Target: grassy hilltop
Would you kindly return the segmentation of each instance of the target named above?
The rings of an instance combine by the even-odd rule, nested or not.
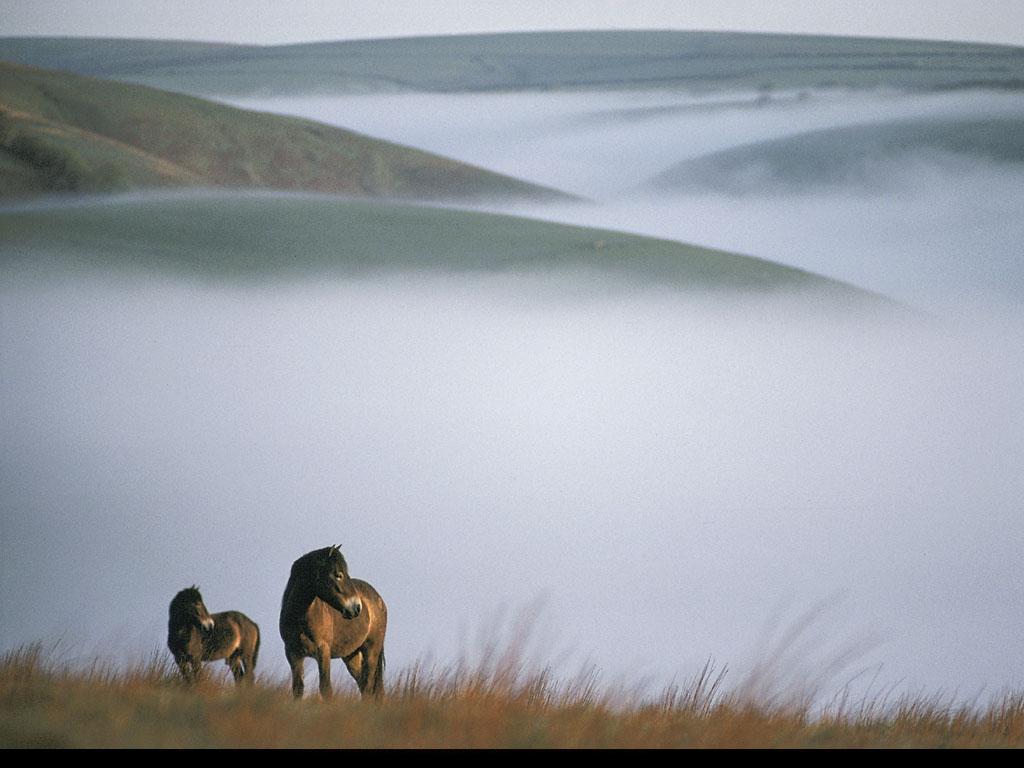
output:
[[[869,183],[896,160],[905,159],[964,156],[972,160],[997,164],[1024,164],[1024,119],[1012,115],[969,118],[958,117],[909,120],[857,125],[813,131],[728,149],[676,164],[644,185],[653,191],[666,192],[707,188],[736,193],[765,189],[778,190],[812,189],[819,186]]]
[[[420,37],[268,46],[210,44],[161,40],[65,38],[0,38],[0,59],[134,82],[191,93],[219,95],[326,93],[405,90],[437,92],[598,88],[678,87],[700,89],[777,89],[819,87],[889,87],[927,89],[978,86],[1024,88],[1024,49],[1007,46],[927,41],[745,33],[640,30],[549,32]]]
[[[982,708],[960,708],[934,697],[889,702],[841,703],[815,714],[800,702],[765,701],[725,689],[722,676],[709,667],[695,678],[649,699],[603,691],[591,676],[557,685],[547,673],[525,670],[514,655],[500,654],[493,664],[479,667],[407,671],[390,677],[390,693],[381,702],[367,703],[341,692],[329,703],[311,697],[294,703],[284,683],[261,679],[250,689],[236,690],[215,676],[190,691],[183,687],[162,651],[151,662],[120,670],[102,663],[81,670],[50,661],[33,646],[0,656],[0,748],[93,748],[279,748],[741,748],[962,747],[1019,748],[1024,746],[1024,698],[1013,694]]]
[[[544,273],[571,269],[615,276],[615,285],[622,289],[655,284],[686,290],[723,290],[757,293],[776,290],[808,290],[827,297],[835,306],[886,303],[874,295],[804,271],[763,260],[675,242],[598,229],[562,225],[523,218],[448,209],[303,196],[259,196],[227,193],[204,196],[168,196],[141,200],[93,201],[62,207],[0,211],[0,237],[6,246],[0,257],[0,272],[52,263],[61,267],[153,270],[174,276],[238,280],[357,274],[397,270],[492,273]],[[587,280],[574,280],[581,290],[587,290]]]
[[[0,198],[58,192],[96,192],[173,186],[252,188],[311,191],[375,197],[438,199],[505,198],[568,199],[565,195],[446,158],[306,120],[242,110],[175,93],[19,65],[0,63]]]

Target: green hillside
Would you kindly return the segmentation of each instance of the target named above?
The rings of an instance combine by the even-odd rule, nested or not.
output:
[[[410,269],[442,273],[539,273],[582,268],[592,275],[612,274],[619,289],[656,284],[691,290],[732,290],[748,292],[806,289],[828,294],[830,305],[881,301],[847,285],[767,261],[673,242],[609,231],[568,226],[515,217],[446,209],[308,196],[225,194],[169,195],[139,199],[82,202],[73,206],[47,206],[0,210],[0,275],[50,265],[66,268],[158,271],[174,276],[237,281],[358,274]],[[590,282],[575,272],[571,283],[585,291]]]
[[[948,42],[747,33],[660,31],[590,31],[420,37],[271,46],[231,45],[144,40],[72,38],[0,38],[0,60],[71,70],[84,74],[142,83],[192,93],[222,95],[293,95],[298,93],[403,90],[446,92],[567,88],[680,87],[699,89],[780,89],[816,87],[890,87],[928,89],[972,86],[1024,88],[1024,48]]]
[[[1024,118],[1002,116],[986,118],[935,118],[860,125],[815,131],[725,150],[676,164],[650,181],[646,186],[653,191],[691,190],[697,188],[733,192],[773,189],[799,190],[828,185],[887,183],[899,169],[892,162],[902,159],[936,159],[937,155],[963,155],[996,163],[1024,163]]]
[[[196,98],[150,88],[0,62],[0,198],[57,192],[94,192],[156,187],[187,186],[302,190],[362,196],[428,199],[460,199],[518,197],[536,199],[569,199],[565,195],[448,159],[306,120],[237,109]]]

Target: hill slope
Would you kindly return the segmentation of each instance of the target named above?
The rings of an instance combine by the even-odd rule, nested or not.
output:
[[[659,192],[710,189],[735,193],[767,190],[813,190],[819,186],[886,183],[899,170],[893,161],[925,158],[934,159],[959,155],[994,163],[1024,164],[1024,119],[1012,115],[984,118],[943,118],[910,120],[858,125],[809,132],[728,149],[676,164],[647,183],[644,187]]]
[[[741,33],[660,31],[588,31],[446,36],[333,42],[275,46],[227,45],[145,40],[70,38],[0,38],[0,59],[201,94],[263,95],[372,90],[406,90],[442,92],[565,88],[681,87],[751,89],[825,87],[891,87],[926,89],[978,85],[1021,88],[1024,84],[1024,48],[949,42]]]
[[[242,110],[175,93],[0,62],[0,197],[66,191],[95,191],[172,186],[235,187],[318,191],[362,196],[431,199],[463,199],[505,197],[544,199],[568,196],[449,159],[310,121]]]
[[[318,197],[223,193],[203,196],[167,195],[144,199],[83,202],[77,205],[0,210],[0,238],[6,245],[0,256],[0,273],[57,264],[65,267],[156,270],[170,275],[249,281],[270,277],[315,277],[413,269],[442,273],[469,272],[550,273],[555,270],[586,269],[595,275],[612,274],[616,285],[627,289],[652,284],[697,291],[722,290],[753,292],[806,289],[828,295],[830,305],[887,303],[868,293],[816,275],[763,260],[673,242],[602,230],[568,226],[515,217],[455,210]],[[588,281],[573,278],[569,283],[586,291]]]

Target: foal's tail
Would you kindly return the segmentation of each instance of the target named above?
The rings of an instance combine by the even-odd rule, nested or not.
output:
[[[252,655],[251,664],[251,669],[247,670],[247,674],[254,674],[257,662],[260,646],[261,634],[257,625],[256,630],[256,639]]]

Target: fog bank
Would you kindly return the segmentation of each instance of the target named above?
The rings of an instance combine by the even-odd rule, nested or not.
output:
[[[850,180],[801,188],[760,188],[741,195],[700,188],[638,192],[645,183],[678,163],[725,150],[826,129],[866,125],[888,126],[909,120],[964,121],[1019,119],[1024,115],[1024,96],[1016,92],[965,91],[928,93],[809,91],[696,96],[667,91],[528,94],[384,95],[235,101],[244,106],[305,116],[440,153],[521,178],[596,199],[595,206],[516,206],[511,211],[550,220],[609,227],[768,258],[856,284],[943,314],[989,300],[1018,303],[1024,295],[1024,277],[1019,244],[1024,236],[1024,164],[994,162],[978,154],[935,154],[910,145],[892,157],[865,156]],[[490,209],[510,210],[504,203]]]
[[[305,117],[435,152],[536,183],[606,201],[632,189],[676,163],[736,147],[817,130],[927,118],[972,120],[1024,115],[1024,95],[1016,92],[966,91],[917,95],[891,91],[806,90],[793,92],[690,94],[672,91],[582,92],[469,94],[387,94],[305,97],[224,98],[226,102],[242,107]]]
[[[442,661],[472,648],[476,631],[500,610],[545,598],[539,633],[566,670],[586,657],[611,677],[665,681],[694,673],[709,656],[732,666],[734,681],[770,645],[772,621],[792,624],[808,606],[827,604],[810,652],[786,663],[818,670],[850,642],[863,650],[830,686],[864,669],[876,686],[978,693],[1024,682],[1024,667],[1015,653],[1024,624],[1014,566],[1024,538],[1020,506],[1024,452],[1024,316],[988,306],[954,328],[940,324],[899,326],[879,318],[819,314],[800,300],[712,302],[659,290],[579,294],[561,301],[546,277],[546,300],[531,301],[541,277],[384,278],[239,288],[82,276],[7,280],[0,290],[0,439],[5,447],[0,469],[3,584],[0,648],[42,638],[146,650],[163,642],[167,602],[177,589],[198,582],[212,610],[243,609],[264,629],[261,670],[277,675],[286,669],[275,620],[291,560],[311,549],[340,541],[355,575],[373,582],[390,604],[388,659],[394,671],[431,651]]]

